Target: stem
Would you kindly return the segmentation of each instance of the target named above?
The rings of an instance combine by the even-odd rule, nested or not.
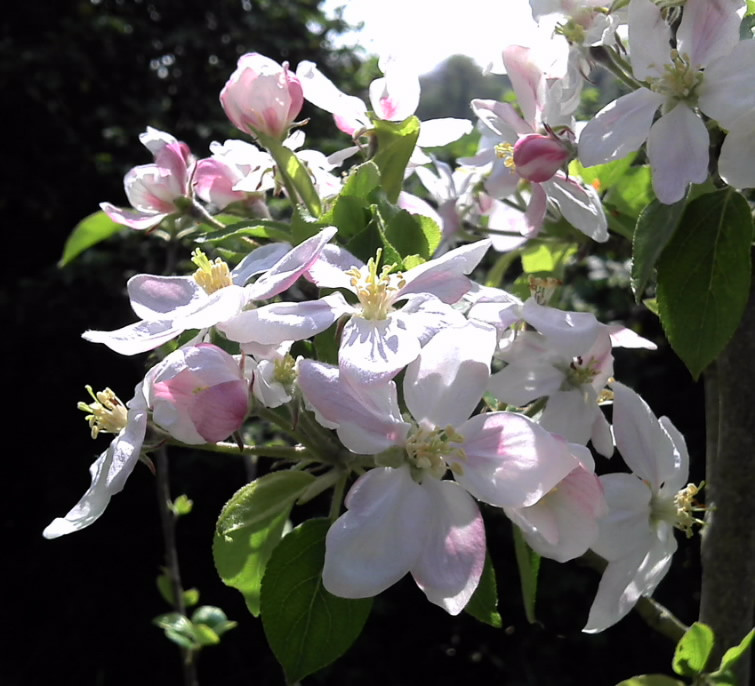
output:
[[[345,486],[348,476],[348,472],[345,472],[341,478],[336,483],[332,497],[329,514],[329,518],[332,523],[339,517],[344,496]]]
[[[702,583],[700,619],[712,627],[716,640],[711,664],[720,659],[725,650],[739,643],[752,626],[755,607],[755,530],[749,516],[755,491],[755,468],[751,465],[755,449],[755,366],[751,363],[755,356],[755,291],[751,291],[749,304],[737,331],[716,362],[716,369],[706,373],[706,391],[710,392],[706,404],[706,424],[709,428],[708,451],[706,458],[706,524],[702,533]],[[733,668],[739,684],[749,684],[751,656],[746,654]]]
[[[636,80],[631,74],[628,63],[613,50],[602,46],[590,48],[590,55],[600,64],[614,75],[618,79],[633,90],[644,88],[643,84]]]
[[[174,609],[179,614],[186,616],[186,607],[184,601],[184,591],[181,580],[175,533],[176,518],[170,507],[171,501],[169,481],[169,468],[166,448],[162,446],[157,451],[157,496],[160,519],[165,549],[165,569],[171,583]],[[181,647],[184,686],[198,686],[195,664],[194,660],[195,654],[191,649]]]

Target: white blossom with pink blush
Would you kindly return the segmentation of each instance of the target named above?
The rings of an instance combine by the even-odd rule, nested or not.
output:
[[[146,131],[140,135],[140,141],[154,154],[154,163],[131,168],[124,178],[124,186],[127,197],[133,209],[119,208],[107,202],[100,203],[101,209],[115,222],[136,230],[145,230],[155,227],[167,217],[181,211],[175,201],[182,199],[190,199],[192,195],[191,186],[195,163],[195,159],[186,144],[178,141],[171,135],[149,127]]]
[[[692,515],[694,507],[693,498],[698,489],[692,484],[686,485],[689,459],[684,438],[666,416],[658,420],[638,393],[615,381],[611,386],[615,394],[613,427],[617,447],[633,474],[619,473],[600,476],[609,512],[599,521],[599,537],[591,549],[608,561],[584,630],[589,633],[599,632],[615,624],[629,612],[641,596],[650,596],[668,571],[677,546],[673,531],[675,527],[690,533],[692,525],[700,523]]]
[[[463,322],[463,315],[452,307],[473,285],[467,275],[475,268],[490,246],[490,241],[485,240],[463,246],[402,273],[391,273],[392,265],[384,265],[379,269],[373,258],[366,265],[345,249],[335,246],[328,246],[309,270],[308,277],[321,288],[343,288],[357,295],[358,303],[344,306],[333,316],[351,315],[343,328],[339,352],[339,366],[344,375],[357,384],[381,383],[391,378],[417,357],[422,346],[436,333],[447,326]],[[395,307],[403,301],[403,308]]]
[[[82,335],[86,340],[104,344],[119,354],[131,355],[151,350],[174,338],[184,331],[192,329],[204,330],[231,321],[253,302],[270,298],[288,289],[313,263],[326,243],[335,235],[336,229],[330,226],[292,249],[288,243],[274,243],[257,248],[248,255],[231,271],[219,258],[212,262],[201,253],[194,252],[194,261],[198,268],[192,276],[171,277],[143,274],[132,277],[127,285],[131,306],[140,321],[114,331],[87,331]],[[262,275],[252,284],[245,285],[255,275]],[[283,339],[265,343],[281,343]]]
[[[201,160],[197,163],[194,179],[196,193],[199,198],[221,211],[234,202],[246,203],[252,206],[264,201],[264,193],[275,188],[272,157],[252,144],[238,140],[228,140],[223,143],[213,142],[209,145],[213,157]]]
[[[634,76],[648,85],[612,102],[597,114],[582,130],[579,141],[579,158],[586,167],[622,158],[647,141],[648,160],[653,171],[653,189],[661,203],[672,204],[682,199],[689,183],[701,183],[708,178],[709,138],[707,127],[694,107],[713,117],[740,111],[750,103],[749,90],[741,91],[742,82],[732,83],[724,78],[735,71],[755,67],[755,52],[745,50],[728,57],[739,42],[739,10],[744,3],[737,0],[686,0],[674,47],[670,47],[672,31],[662,16],[660,8],[650,0],[631,0],[629,7],[630,57]],[[752,173],[744,179],[738,179],[739,170],[751,163],[727,146],[722,174],[734,174],[740,182],[755,183]],[[755,118],[750,108],[748,118],[753,131]],[[655,113],[661,108],[661,117],[654,121]]]
[[[588,449],[571,443],[570,450],[579,460],[580,464],[535,504],[521,508],[504,508],[505,513],[520,529],[529,546],[541,555],[562,562],[581,556],[596,542],[599,533],[598,520],[608,512],[601,484],[594,472],[594,463]]]
[[[489,366],[496,339],[493,328],[469,322],[461,326],[444,329],[433,338],[407,370],[404,382],[404,395],[412,420],[402,418],[394,382],[358,388],[345,380],[335,367],[306,360],[299,362],[299,385],[306,400],[328,427],[333,425],[345,446],[357,453],[378,455],[377,462],[392,465],[371,470],[355,483],[346,499],[347,510],[328,531],[323,579],[326,588],[340,597],[368,597],[383,591],[409,571],[430,601],[457,615],[466,605],[480,580],[485,554],[484,528],[474,497],[497,507],[532,505],[577,466],[564,443],[519,414],[488,413],[468,418],[479,402],[489,376]],[[441,480],[449,469],[455,481]]]
[[[593,188],[567,176],[562,170],[572,155],[572,113],[579,99],[563,97],[570,91],[566,78],[560,82],[548,80],[529,49],[519,46],[510,46],[503,51],[503,58],[524,117],[520,117],[511,104],[487,100],[472,100],[472,107],[480,122],[478,126],[482,133],[479,151],[474,157],[460,160],[462,164],[489,173],[485,186],[488,193],[497,199],[513,194],[523,181],[529,184],[530,197],[524,216],[523,234],[529,237],[537,234],[544,224],[549,201],[570,224],[596,241],[608,240],[607,222],[599,197]]]
[[[145,379],[144,390],[154,423],[174,438],[186,444],[212,443],[226,439],[241,427],[249,409],[249,385],[238,360],[215,345],[199,344],[178,349],[152,368]]]

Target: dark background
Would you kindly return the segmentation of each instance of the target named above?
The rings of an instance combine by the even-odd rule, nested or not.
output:
[[[100,521],[85,531],[53,541],[42,540],[41,531],[50,520],[67,512],[89,485],[88,466],[109,440],[92,441],[75,403],[86,398],[83,385],[110,386],[125,398],[144,371],[144,359],[125,358],[79,338],[86,328],[113,329],[134,320],[124,291],[127,277],[136,272],[160,272],[165,258],[158,243],[127,230],[60,270],[56,264],[69,231],[104,200],[125,206],[121,176],[131,167],[151,160],[137,138],[148,124],[173,133],[201,157],[208,155],[209,142],[239,136],[223,115],[217,98],[239,55],[254,50],[279,61],[313,60],[347,92],[360,92],[375,73],[350,53],[329,50],[328,37],[344,26],[324,19],[315,0],[186,0],[50,0],[15,4],[0,20],[0,83],[3,87],[4,158],[0,199],[6,255],[1,302],[10,381],[6,386],[2,516],[4,612],[0,637],[0,682],[2,686],[180,684],[179,652],[150,621],[169,609],[154,587],[162,560],[154,477],[140,465]],[[488,538],[497,573],[504,630],[484,627],[465,615],[453,618],[429,603],[408,579],[378,598],[363,635],[345,657],[304,684],[451,684],[613,684],[633,674],[669,670],[672,645],[632,616],[598,637],[580,633],[597,585],[598,574],[584,567],[544,561],[538,606],[540,624],[527,625],[521,604],[509,525],[504,517],[487,510]],[[179,522],[179,549],[185,586],[199,588],[202,603],[221,606],[240,625],[199,657],[200,684],[283,684],[282,674],[266,645],[260,623],[247,614],[240,594],[222,585],[213,568],[210,546],[215,520],[224,502],[245,482],[243,466],[234,458],[176,454],[171,459],[173,493],[188,493],[195,510]],[[701,392],[664,345],[660,352],[617,355],[617,375],[644,395],[658,415],[668,414],[689,439],[695,477],[699,480],[703,441]],[[462,57],[428,80],[423,116],[466,116],[463,102],[472,97],[496,97],[495,92],[469,91],[470,65]],[[673,568],[656,595],[687,623],[697,615],[697,541],[682,541]],[[656,322],[609,288],[599,306],[609,317],[628,316],[641,323],[644,333],[662,342]],[[328,117],[308,107],[310,145],[329,151],[347,143],[336,139]],[[603,285],[583,271],[574,274],[596,291]],[[622,257],[618,244],[607,246],[608,256]]]

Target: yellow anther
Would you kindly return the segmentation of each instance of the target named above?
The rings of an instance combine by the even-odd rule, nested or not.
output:
[[[378,266],[382,253],[382,249],[378,249],[375,258],[370,258],[366,266],[366,273],[355,267],[345,272],[350,278],[350,282],[356,293],[362,307],[361,315],[364,319],[375,320],[384,320],[392,310],[392,304],[397,292],[406,286],[406,280],[401,272],[391,273],[396,265],[384,265],[378,274]]]
[[[691,537],[694,533],[693,527],[697,525],[701,526],[704,525],[704,521],[694,516],[693,512],[705,511],[706,507],[695,502],[694,498],[699,492],[704,484],[702,482],[699,487],[693,483],[689,483],[686,487],[680,490],[674,497],[673,501],[676,508],[676,514],[674,526],[684,532],[687,537]]]
[[[463,474],[463,466],[458,463],[466,461],[467,457],[463,449],[449,444],[463,442],[464,438],[453,428],[449,426],[444,429],[437,429],[433,430],[418,428],[409,436],[405,448],[411,466],[420,472],[428,472],[436,478],[442,478],[448,468],[458,474]]]
[[[295,366],[296,362],[292,356],[288,354],[283,357],[274,361],[274,370],[273,377],[275,381],[286,387],[292,386],[296,379],[296,371]]]
[[[513,157],[514,148],[513,144],[507,142],[496,144],[494,149],[497,157],[502,159],[506,167],[514,171],[516,167]]]
[[[550,301],[557,288],[558,288],[564,283],[560,280],[555,278],[542,278],[529,276],[529,287],[531,295],[539,305],[547,305]]]
[[[94,393],[91,386],[87,384],[85,388],[92,398],[93,402],[89,403],[79,402],[77,405],[78,409],[89,413],[85,418],[91,430],[91,435],[94,440],[100,432],[106,433],[117,434],[126,426],[128,413],[126,407],[110,388]]]
[[[194,274],[193,277],[197,284],[204,289],[207,294],[211,294],[222,288],[232,285],[232,281],[229,268],[225,262],[218,257],[212,262],[200,249],[196,249],[191,253],[192,261],[198,268]]]

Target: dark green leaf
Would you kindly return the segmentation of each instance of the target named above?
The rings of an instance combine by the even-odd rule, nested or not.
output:
[[[378,119],[373,119],[374,133],[377,139],[377,152],[373,160],[380,170],[381,184],[391,202],[396,203],[403,185],[405,170],[416,144],[420,130],[420,122],[417,117],[413,116],[401,122],[390,122]]]
[[[738,192],[728,189],[699,197],[688,204],[677,231],[658,262],[658,287],[657,296],[661,321],[670,343],[695,379],[722,350],[737,328],[749,298],[751,274],[750,249],[752,238],[752,221],[748,203]]]
[[[115,234],[125,227],[111,220],[102,210],[88,216],[78,223],[67,239],[64,247],[63,254],[58,263],[58,267],[64,267],[85,250]]]
[[[497,608],[498,602],[496,576],[490,557],[486,554],[485,563],[479,584],[464,611],[478,620],[495,628],[502,628],[502,619]]]
[[[683,682],[668,676],[660,674],[653,674],[651,675],[644,675],[636,676],[621,682],[616,686],[685,686]]]
[[[372,599],[350,600],[333,596],[323,588],[321,577],[325,551],[325,537],[330,524],[329,520],[320,519],[308,521],[293,530],[280,542],[268,564],[262,587],[262,618],[264,630],[274,654],[283,667],[289,683],[293,683],[331,663],[343,654],[360,634],[371,608]]]
[[[312,475],[299,471],[282,471],[268,474],[245,486],[236,493],[223,509],[217,523],[213,546],[213,554],[216,568],[224,583],[240,591],[244,595],[249,611],[256,617],[260,611],[260,588],[266,565],[274,548],[279,542],[287,519],[294,502],[315,479]]]
[[[426,260],[430,258],[438,247],[442,238],[442,233],[436,222],[431,218],[419,215],[411,214],[405,210],[401,210],[388,220],[385,233],[387,238],[401,256],[418,255]]]
[[[531,623],[536,622],[535,604],[536,606],[537,584],[541,556],[529,547],[518,527],[512,524],[516,558],[519,571],[521,589],[526,618]]]
[[[229,239],[245,236],[255,238],[267,238],[287,242],[291,240],[288,225],[282,222],[262,219],[240,220],[236,217],[236,222],[228,225],[225,229],[214,230],[194,239],[198,243],[208,242],[217,244]]]
[[[631,274],[631,286],[637,303],[639,303],[655,267],[657,261],[679,225],[684,210],[686,199],[671,205],[666,205],[654,200],[640,212],[634,231],[632,251],[633,255]]]
[[[340,197],[351,197],[361,199],[367,199],[370,193],[380,185],[380,173],[376,164],[372,161],[368,161],[351,170],[340,193]]]
[[[703,672],[714,645],[714,637],[712,629],[706,624],[699,622],[694,622],[677,644],[672,663],[673,671],[682,676],[693,677]]]

